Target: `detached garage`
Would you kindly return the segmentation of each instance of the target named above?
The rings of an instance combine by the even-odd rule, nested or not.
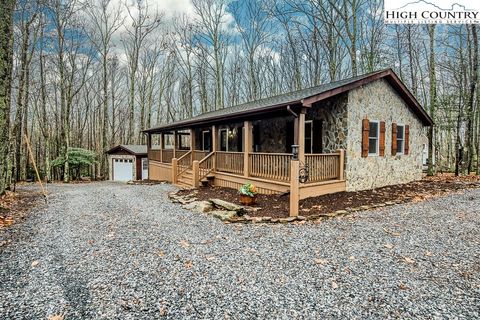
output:
[[[109,179],[115,181],[143,180],[148,179],[148,170],[147,145],[118,145],[106,152],[107,154],[109,166]]]

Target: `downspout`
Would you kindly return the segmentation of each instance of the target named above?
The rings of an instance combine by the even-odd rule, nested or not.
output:
[[[290,105],[287,105],[287,111],[288,111],[296,118],[298,118],[298,114],[297,114],[291,109]]]

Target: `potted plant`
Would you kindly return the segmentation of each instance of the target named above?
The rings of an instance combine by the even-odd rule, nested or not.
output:
[[[239,190],[240,196],[240,202],[245,205],[251,205],[255,204],[256,198],[257,193],[256,188],[253,184],[249,183],[247,183],[242,186]]]

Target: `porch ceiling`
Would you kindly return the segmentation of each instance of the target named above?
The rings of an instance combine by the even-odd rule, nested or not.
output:
[[[235,120],[268,114],[285,108],[289,105],[293,107],[303,106],[309,107],[313,104],[341,93],[346,92],[360,86],[385,77],[406,102],[411,109],[423,123],[427,126],[433,125],[433,121],[414,97],[391,69],[386,69],[367,74],[325,84],[254,101],[202,114],[191,118],[144,130],[145,133],[152,133],[183,129],[195,126],[211,125],[227,121]]]

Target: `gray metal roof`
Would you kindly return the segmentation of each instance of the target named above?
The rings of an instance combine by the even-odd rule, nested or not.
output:
[[[120,149],[122,149],[126,151],[136,155],[140,155],[147,154],[147,145],[118,145],[105,152],[108,153],[112,153],[117,150]]]
[[[385,69],[370,73],[320,85],[304,89],[266,98],[253,101],[201,114],[193,117],[168,124],[144,130],[146,132],[152,132],[184,127],[211,120],[213,121],[223,118],[227,118],[231,116],[257,112],[264,112],[277,107],[302,103],[302,100],[311,97],[340,88],[381,73],[395,75],[391,69]],[[418,103],[415,99],[417,105]]]

